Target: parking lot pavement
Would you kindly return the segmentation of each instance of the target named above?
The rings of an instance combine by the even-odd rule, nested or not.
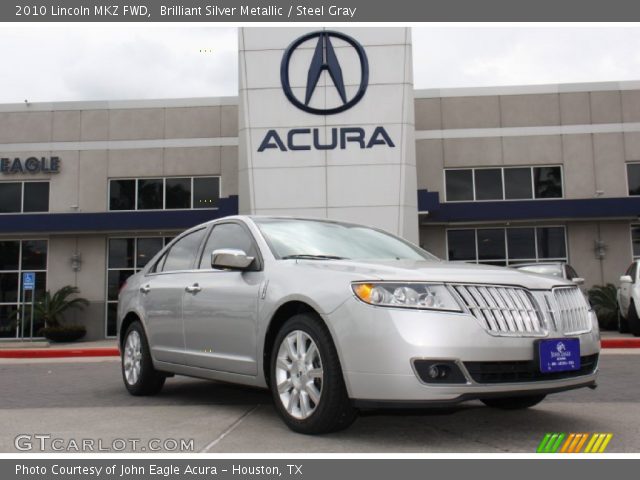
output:
[[[232,452],[504,452],[533,452],[546,432],[610,432],[614,435],[607,452],[640,452],[640,385],[637,374],[640,364],[640,355],[623,353],[602,355],[599,388],[594,391],[583,389],[550,396],[540,405],[527,411],[507,412],[487,408],[477,401],[451,408],[403,412],[366,412],[347,431],[321,436],[302,436],[289,431],[276,414],[269,395],[266,391],[213,382],[177,377],[169,379],[160,395],[153,397],[132,397],[123,388],[117,359],[73,359],[55,362],[19,360],[0,362],[3,395],[0,405],[0,452],[16,452],[15,436],[41,434],[50,435],[64,451],[74,451],[74,444],[89,439],[102,448],[133,450],[132,440],[136,441],[136,451],[148,451],[149,439],[160,439],[152,447],[173,450],[175,445],[169,440],[187,440],[185,451]],[[39,440],[29,436],[35,448],[32,452],[39,452]],[[53,451],[48,438],[46,451]]]

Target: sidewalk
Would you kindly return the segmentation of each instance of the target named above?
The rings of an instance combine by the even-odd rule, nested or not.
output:
[[[119,356],[116,339],[95,341],[64,343],[51,343],[39,340],[32,342],[27,341],[16,342],[10,341],[0,342],[0,358],[50,358],[73,357],[104,357]],[[635,337],[630,334],[622,334],[612,331],[601,331],[601,347],[605,349],[640,348],[640,337]]]

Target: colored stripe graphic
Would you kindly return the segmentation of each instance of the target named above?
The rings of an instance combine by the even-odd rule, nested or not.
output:
[[[572,433],[566,434],[564,433],[554,432],[552,433],[546,433],[537,448],[535,453],[563,453],[567,454],[576,453],[604,453],[613,436],[613,433]],[[586,447],[582,450],[586,442]]]
[[[538,453],[556,453],[566,435],[565,433],[547,433],[539,445],[536,451]]]

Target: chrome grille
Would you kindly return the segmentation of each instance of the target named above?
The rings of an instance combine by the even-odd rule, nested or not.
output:
[[[552,307],[550,312],[555,324],[556,330],[568,334],[572,334],[585,333],[591,331],[591,320],[589,314],[589,308],[582,292],[576,287],[558,287],[553,290],[553,298],[556,305]]]
[[[466,307],[480,322],[490,334],[502,336],[544,336],[547,332],[543,318],[530,292],[522,288],[514,287],[479,285],[468,285],[453,285],[453,289],[460,296]]]

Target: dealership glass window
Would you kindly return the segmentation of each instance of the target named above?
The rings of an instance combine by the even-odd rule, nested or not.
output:
[[[531,199],[533,195],[532,175],[531,168],[526,167],[524,168],[505,168],[504,171],[505,195],[505,199],[511,200],[520,199]]]
[[[513,259],[528,260],[535,260],[536,256],[536,245],[535,228],[507,228],[507,247],[509,252],[509,256]]]
[[[447,230],[448,259],[452,261],[475,261],[477,258],[476,243],[475,230],[471,229],[452,230]]]
[[[192,178],[166,178],[166,209],[187,209],[191,208],[191,189]]]
[[[473,170],[445,170],[446,197],[447,201],[468,201],[474,199],[473,184]]]
[[[534,167],[533,170],[534,185],[535,191],[535,198],[562,198],[562,186],[561,169],[557,165],[556,167]]]
[[[23,212],[47,212],[49,209],[49,182],[24,182],[23,205]]]
[[[500,168],[494,169],[476,169],[474,172],[476,200],[503,200],[502,172]]]
[[[635,196],[640,195],[640,163],[631,163],[627,165],[627,171],[628,193],[631,196]]]
[[[562,168],[558,166],[547,166],[535,167],[530,166],[526,167],[451,169],[445,170],[445,181],[446,201],[480,201],[503,200],[558,198],[563,198],[562,175]]]
[[[566,249],[565,232],[564,227],[548,227],[544,228],[536,228],[537,240],[537,247],[538,257],[544,259],[558,259],[567,257]]]
[[[510,265],[525,262],[534,262],[550,260],[567,261],[567,253],[565,231],[565,226],[552,226],[550,227],[527,227],[448,229],[447,234],[447,242],[448,260],[453,261],[463,261],[501,265]]]
[[[157,210],[163,208],[164,184],[163,179],[139,179],[137,182],[137,210]]]
[[[107,281],[106,304],[107,313],[106,330],[106,336],[111,337],[116,336],[117,302],[119,290],[128,278],[142,269],[152,257],[156,255],[174,237],[134,237],[122,238],[117,237],[108,239],[107,254]]]
[[[631,228],[632,248],[633,256],[634,260],[640,259],[640,225],[632,225]]]
[[[109,202],[110,210],[134,210],[136,205],[136,184],[135,180],[110,180],[110,200]]]
[[[202,177],[200,178],[194,178],[193,183],[193,208],[216,208],[218,205],[220,186],[219,181],[219,177]]]
[[[0,240],[0,338],[15,338],[23,336],[28,337],[30,333],[30,321],[22,321],[22,331],[20,331],[17,314],[22,298],[22,287],[21,280],[23,272],[35,272],[36,283],[35,300],[39,300],[46,290],[47,276],[47,265],[48,245],[47,240],[39,239],[32,240]],[[44,325],[36,317],[33,328],[34,336],[38,336],[38,332]]]
[[[0,213],[22,213],[47,212],[49,209],[49,181],[38,181],[26,182],[0,182]]]
[[[478,259],[481,261],[501,262],[506,257],[505,234],[504,229],[498,228],[494,229],[479,229],[476,231],[477,237]]]
[[[126,179],[111,179],[109,185],[109,210],[144,210],[217,208],[220,195],[220,177],[181,177]]]

